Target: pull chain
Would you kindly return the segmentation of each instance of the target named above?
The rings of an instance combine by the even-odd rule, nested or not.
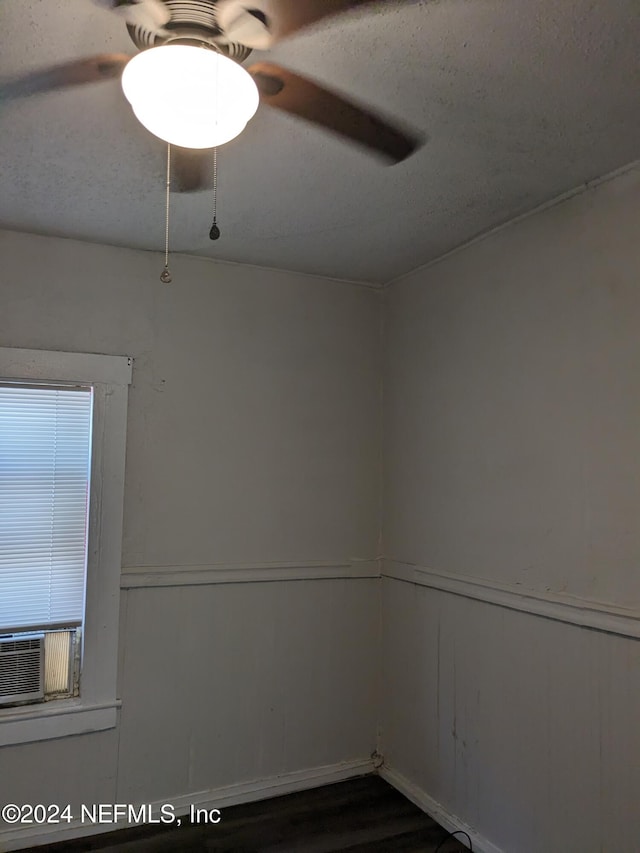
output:
[[[220,230],[217,224],[217,147],[213,147],[213,222],[209,234],[210,239],[216,241],[220,236]]]
[[[164,283],[171,283],[172,279],[168,264],[169,254],[169,226],[170,204],[171,167],[171,147],[168,143],[167,148],[166,184],[166,205],[165,228],[165,261],[164,268],[159,279]]]

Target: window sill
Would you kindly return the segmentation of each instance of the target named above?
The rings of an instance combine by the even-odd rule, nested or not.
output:
[[[0,711],[0,747],[107,730],[116,727],[117,711],[121,704],[117,699],[112,702],[99,704],[87,704],[78,699],[57,700],[39,705],[26,706],[22,708],[8,708]]]

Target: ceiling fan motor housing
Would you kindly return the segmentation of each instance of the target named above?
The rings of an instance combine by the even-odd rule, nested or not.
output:
[[[171,15],[163,30],[153,30],[137,24],[128,24],[128,31],[133,42],[140,50],[165,44],[178,39],[190,39],[209,45],[214,49],[240,63],[249,56],[252,49],[244,44],[231,41],[226,38],[219,19],[219,3],[214,0],[163,0]]]

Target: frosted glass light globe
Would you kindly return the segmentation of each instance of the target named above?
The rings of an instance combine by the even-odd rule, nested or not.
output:
[[[169,143],[182,147],[202,149],[221,145],[239,135],[256,112],[259,102],[259,94],[255,83],[247,71],[237,63],[211,49],[188,45],[170,44],[145,50],[131,59],[125,68],[122,77],[122,88],[137,118],[150,132]]]

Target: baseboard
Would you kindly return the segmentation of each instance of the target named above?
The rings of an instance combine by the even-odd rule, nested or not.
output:
[[[299,771],[244,783],[178,796],[149,804],[155,814],[163,804],[170,803],[178,816],[188,814],[190,807],[210,809],[228,807],[310,789],[374,772],[372,759],[362,759]],[[35,848],[42,845],[99,834],[125,828],[127,822],[98,825],[83,823],[79,820],[55,825],[31,826],[0,831],[0,851],[15,851]]]
[[[497,847],[431,797],[425,792],[397,771],[387,766],[383,766],[378,772],[381,777],[435,820],[443,827],[450,832],[457,830],[462,830],[468,834],[473,844],[473,853],[505,853]],[[466,843],[464,837],[457,836],[462,844]]]

